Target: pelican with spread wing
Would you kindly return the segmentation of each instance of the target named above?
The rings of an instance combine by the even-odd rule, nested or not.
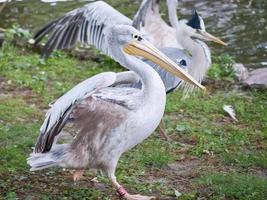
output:
[[[101,23],[96,22],[86,17],[93,11],[82,8],[79,8],[66,14],[65,16],[51,22],[46,25],[37,32],[34,37],[35,44],[39,44],[46,35],[50,34],[49,38],[42,50],[41,56],[46,58],[50,55],[53,50],[57,49],[59,50],[72,48],[75,44],[88,45],[93,44],[104,53],[108,54],[108,50],[105,46],[104,40],[101,35],[97,35],[97,39],[92,37],[92,30],[98,33],[102,31],[103,27],[102,27]],[[119,24],[134,25],[136,20],[134,21],[131,20],[106,3],[98,0],[98,5],[96,9],[103,10],[104,15],[96,16],[99,22],[107,20],[110,24],[110,25],[118,23]],[[165,86],[166,93],[174,91],[182,82],[178,78],[149,60],[143,60],[147,64],[151,66],[160,76]],[[178,49],[171,46],[167,46],[159,49],[168,57],[178,64],[183,66],[186,70],[189,58],[187,54],[182,51]],[[126,85],[137,88],[141,88],[143,84],[139,81],[138,83],[131,83]],[[168,140],[170,139],[167,135],[162,127],[160,125],[160,133]],[[88,29],[88,27],[92,27],[95,29]],[[143,7],[143,4],[140,6]]]
[[[185,59],[188,67],[188,71],[198,82],[202,81],[208,70],[211,65],[211,55],[209,47],[202,40],[208,41],[212,41],[223,45],[227,45],[227,44],[210,34],[206,31],[204,22],[201,16],[195,11],[192,16],[190,20],[178,20],[177,13],[178,0],[166,0],[167,5],[168,9],[168,13],[171,26],[168,25],[161,17],[159,10],[159,6],[160,0],[143,0],[141,5],[133,20],[133,26],[139,30],[141,29],[146,34],[148,38],[155,46],[160,47],[172,47],[176,48],[176,57],[180,58],[182,54],[183,56],[185,51],[189,53]]]
[[[37,32],[34,37],[34,44],[36,45],[41,42],[46,35],[50,34],[49,38],[42,50],[41,57],[46,58],[50,55],[53,50],[58,50],[69,49],[78,43],[82,45],[89,45],[94,43],[96,47],[104,53],[108,54],[104,41],[101,35],[97,35],[97,39],[92,37],[93,34],[89,31],[101,32],[103,28],[101,23],[96,22],[86,17],[93,11],[87,10],[84,7],[73,10],[62,17],[51,22],[46,25]],[[97,1],[96,4],[98,4],[97,9],[102,10],[105,15],[96,16],[99,22],[107,20],[111,24],[122,24],[132,26],[135,22],[119,12],[115,9],[106,3],[102,1]],[[148,64],[157,71],[162,79],[166,89],[166,93],[173,91],[181,83],[179,79],[157,65],[147,60],[143,60]],[[161,51],[175,62],[181,65],[185,68],[187,68],[187,62],[188,56],[183,52],[178,55],[177,53],[178,49],[171,46],[165,46],[164,48],[160,48]],[[139,87],[142,85],[140,83],[132,85],[134,87]],[[93,27],[93,30],[87,28],[89,27]]]
[[[203,89],[203,87],[181,68],[146,40],[142,36],[136,29],[126,23],[127,19],[117,15],[112,15],[112,8],[103,2],[99,1],[72,11],[47,26],[47,32],[52,31],[53,37],[49,39],[46,48],[62,47],[83,41],[95,46],[131,71],[121,72],[122,73],[107,72],[96,75],[80,83],[58,99],[49,110],[40,129],[40,134],[33,153],[27,159],[32,171],[52,167],[70,168],[76,170],[75,175],[79,174],[85,169],[99,169],[106,174],[121,197],[130,200],[144,200],[152,198],[139,195],[130,195],[116,179],[115,172],[118,161],[121,155],[147,138],[157,127],[163,115],[166,101],[166,94],[164,84],[156,71],[139,58],[141,57],[150,60],[181,79]],[[61,144],[56,142],[66,124],[73,124],[77,131],[72,141]],[[142,88],[126,87],[121,87],[120,84],[130,84],[142,81]],[[64,40],[69,36],[72,40]]]

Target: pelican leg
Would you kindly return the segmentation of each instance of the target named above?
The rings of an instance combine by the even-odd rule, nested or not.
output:
[[[74,182],[78,181],[79,180],[83,177],[84,170],[75,170],[73,174],[73,178]]]
[[[153,197],[148,196],[144,196],[137,194],[138,195],[133,195],[129,194],[125,188],[117,182],[115,175],[114,174],[110,176],[109,177],[111,181],[113,186],[115,187],[118,194],[120,198],[127,200],[150,200],[156,198],[152,196]]]
[[[165,125],[163,119],[162,119],[159,126],[159,131],[162,136],[168,141],[171,141],[171,139],[167,134],[165,131]]]

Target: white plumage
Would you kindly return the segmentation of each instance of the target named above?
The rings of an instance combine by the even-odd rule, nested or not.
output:
[[[45,47],[46,52],[51,51],[54,47],[61,48],[81,41],[81,34],[88,44],[100,47],[124,67],[133,71],[119,73],[107,72],[96,75],[82,82],[58,99],[51,107],[40,130],[40,134],[34,150],[28,159],[31,170],[38,170],[54,166],[75,169],[79,175],[81,170],[90,169],[100,169],[106,174],[121,197],[130,200],[147,200],[152,198],[139,195],[131,195],[116,181],[115,172],[118,160],[122,154],[147,138],[157,127],[163,115],[166,101],[166,94],[165,87],[158,73],[151,67],[140,59],[140,56],[155,62],[173,74],[189,82],[202,89],[205,89],[182,69],[142,37],[140,33],[132,27],[121,22],[111,24],[106,20],[102,20],[100,16],[104,15],[103,10],[109,14],[110,9],[99,9],[98,5],[103,5],[103,2],[96,2],[86,6],[86,8],[78,9],[47,25],[37,35],[35,39],[39,40],[51,30],[52,34]],[[72,124],[77,131],[72,141],[62,144],[57,144],[57,138],[66,124]],[[122,86],[122,84],[131,84],[136,83],[141,80],[142,87]],[[63,38],[71,38],[70,42]],[[87,29],[83,34],[82,29]]]
[[[188,71],[197,81],[202,82],[202,81],[211,65],[211,56],[210,51],[207,45],[203,42],[201,40],[213,41],[221,44],[226,45],[225,43],[211,35],[206,32],[205,25],[203,20],[201,16],[195,11],[192,16],[191,20],[179,20],[176,13],[178,4],[178,0],[168,0],[166,1],[168,9],[169,19],[172,26],[169,26],[161,17],[159,10],[159,4],[160,0],[143,0],[143,1],[139,9],[134,18],[133,23],[136,28],[142,28],[147,35],[147,36],[154,45],[162,47],[172,47],[179,48],[176,50],[178,59],[185,49],[190,54],[185,60],[187,61]],[[193,88],[188,88],[189,91]]]

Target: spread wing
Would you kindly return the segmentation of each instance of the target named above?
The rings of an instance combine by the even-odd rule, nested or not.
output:
[[[57,100],[46,114],[46,117],[40,129],[40,134],[37,142],[35,148],[35,152],[44,152],[50,150],[53,143],[54,137],[59,134],[64,125],[67,118],[72,109],[74,104],[81,100],[87,95],[89,95],[98,89],[104,88],[109,86],[116,82],[116,73],[110,72],[105,72],[107,73],[102,73],[94,76],[80,83],[66,93]]]
[[[140,30],[142,26],[145,26],[146,18],[148,17],[147,15],[150,10],[159,9],[155,7],[158,7],[159,0],[143,0],[138,10],[133,19],[133,23],[132,24],[136,29]]]
[[[133,83],[139,81],[139,78],[133,71],[125,72],[117,73],[109,72],[101,73],[90,78],[80,83],[66,93],[57,100],[46,114],[46,117],[40,129],[40,133],[39,137],[35,146],[35,153],[46,152],[50,150],[54,142],[55,138],[60,132],[65,125],[68,120],[70,115],[75,107],[77,105],[86,98],[99,92],[98,91],[109,87],[114,85],[118,85],[124,83]],[[115,98],[113,102],[117,103]]]
[[[48,57],[53,50],[60,49],[67,49],[73,47],[75,44],[80,43],[84,45],[92,45],[96,47],[105,54],[109,54],[104,32],[106,27],[118,24],[132,25],[132,21],[128,18],[110,6],[106,3],[102,1],[98,1],[93,3],[88,4],[81,8],[76,9],[69,12],[60,18],[49,23],[37,32],[35,36],[34,35],[35,44],[38,44],[45,36],[49,34],[49,38],[42,51],[42,57]]]

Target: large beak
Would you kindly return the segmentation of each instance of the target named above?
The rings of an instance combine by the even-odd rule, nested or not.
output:
[[[140,56],[142,57],[150,60],[162,67],[169,72],[185,81],[186,81],[204,90],[206,88],[199,83],[190,75],[184,70],[180,67],[174,62],[162,53],[150,43],[143,39],[140,41],[134,41],[130,43],[125,45],[123,48],[124,52],[130,55],[136,56]]]
[[[200,36],[201,34],[204,38],[205,39],[209,41],[212,41],[220,44],[223,45],[227,46],[227,44],[218,38],[212,35],[205,31],[201,31],[203,32],[200,32]]]

